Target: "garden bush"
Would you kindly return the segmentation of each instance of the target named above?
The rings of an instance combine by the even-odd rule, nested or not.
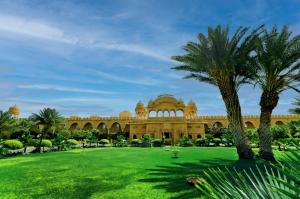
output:
[[[39,140],[35,139],[30,139],[28,143],[28,146],[37,146],[37,143],[39,143]]]
[[[23,148],[23,146],[22,142],[21,142],[18,140],[6,140],[3,142],[3,146],[8,149],[14,150]]]
[[[133,139],[131,142],[131,146],[135,147],[139,147],[141,143],[142,142],[138,139]]]
[[[203,138],[199,138],[195,140],[195,145],[198,146],[205,146],[206,142],[205,144],[205,139]]]
[[[102,139],[98,141],[99,144],[103,146],[104,146],[110,143],[108,139]]]
[[[185,134],[185,137],[184,135],[182,139],[180,139],[180,146],[184,147],[188,147],[193,146],[192,140],[187,136]]]
[[[215,146],[219,146],[221,142],[221,139],[219,138],[213,138],[213,144],[214,142]]]
[[[283,125],[279,126],[277,126],[271,127],[271,131],[273,138],[273,140],[276,140],[290,137],[289,132],[289,128],[288,130],[287,126]]]
[[[160,139],[154,139],[152,142],[153,146],[155,147],[159,147],[163,146],[163,141]]]
[[[141,146],[144,147],[151,147],[152,145],[152,137],[148,134],[144,134],[143,138],[141,142]]]
[[[79,143],[77,140],[73,139],[68,139],[67,141],[67,145],[71,146],[75,146],[80,144]]]
[[[118,139],[114,142],[114,146],[119,147],[124,147],[128,146],[127,140],[124,139],[126,138],[122,135],[118,135],[117,138]]]
[[[52,147],[52,142],[50,140],[44,139],[43,141],[42,139],[41,147]],[[39,144],[39,143],[38,142],[38,144]]]

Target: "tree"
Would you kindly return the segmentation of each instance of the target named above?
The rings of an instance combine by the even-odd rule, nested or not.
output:
[[[300,114],[300,97],[299,97],[297,98],[296,98],[294,103],[292,104],[296,107],[291,109],[288,111],[293,114]]]
[[[9,112],[6,112],[0,111],[0,134],[1,134],[5,131],[13,130],[15,127],[16,121]]]
[[[36,125],[36,122],[29,120],[22,120],[18,123],[17,127],[18,129],[17,131],[21,133],[19,139],[23,144],[24,148],[24,152],[25,154],[29,143],[33,136],[31,133],[30,129],[35,125]]]
[[[38,151],[42,152],[41,151],[41,149],[42,141],[45,135],[48,133],[54,132],[56,127],[58,127],[63,121],[63,119],[59,113],[55,109],[47,108],[42,109],[44,110],[39,110],[41,111],[37,114],[32,114],[31,119],[36,122],[36,123],[42,127],[40,135],[40,139],[38,147]]]
[[[275,160],[271,145],[272,145],[272,135],[270,131],[271,115],[279,100],[279,95],[284,91],[288,89],[293,89],[299,92],[297,88],[299,86],[300,74],[300,36],[291,37],[291,33],[286,26],[279,32],[276,26],[269,32],[264,28],[262,36],[257,38],[256,45],[256,60],[254,65],[256,69],[254,75],[255,84],[259,85],[262,90],[262,92],[259,103],[261,112],[260,115],[260,123],[258,131],[259,136],[260,148],[259,154],[261,158],[268,160]]]
[[[183,71],[187,71],[190,73],[184,78],[193,78],[201,82],[204,82],[218,87],[227,110],[227,117],[229,121],[229,128],[233,135],[239,158],[253,159],[254,154],[244,132],[244,127],[241,114],[241,109],[237,91],[242,84],[247,83],[251,77],[248,77],[250,68],[249,66],[252,62],[253,58],[249,55],[254,49],[254,42],[260,28],[256,29],[250,34],[248,34],[248,28],[240,27],[230,39],[229,33],[229,27],[222,28],[219,24],[215,29],[208,27],[208,35],[206,36],[201,33],[198,36],[198,42],[189,42],[182,48],[187,54],[180,56],[174,56],[171,58],[183,64],[175,67],[174,69]]]

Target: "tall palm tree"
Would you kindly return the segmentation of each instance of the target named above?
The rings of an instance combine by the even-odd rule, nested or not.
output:
[[[6,112],[0,111],[0,134],[4,131],[14,130],[16,121],[9,112]]]
[[[291,109],[289,109],[289,112],[293,114],[300,114],[300,97],[299,97],[297,98],[296,98],[294,103],[293,104],[295,107]]]
[[[248,76],[250,67],[249,66],[252,58],[250,54],[254,49],[254,45],[255,39],[261,27],[248,34],[248,28],[242,27],[238,28],[234,35],[230,38],[229,34],[229,30],[228,26],[223,28],[219,25],[215,28],[208,27],[208,35],[206,36],[201,33],[198,36],[198,42],[189,42],[182,48],[187,54],[179,56],[174,56],[171,58],[183,64],[175,67],[173,69],[187,71],[190,73],[184,78],[192,78],[218,87],[226,107],[227,111],[227,117],[229,121],[229,127],[233,134],[236,147],[239,158],[253,158],[253,152],[250,146],[247,138],[244,132],[244,127],[241,114],[241,109],[237,92],[240,85],[248,82],[249,77]]]
[[[38,126],[39,124],[42,128],[40,136],[40,141],[38,147],[38,149],[41,153],[41,148],[43,137],[44,139],[45,134],[50,133],[50,131],[54,132],[56,127],[60,126],[63,121],[63,119],[59,113],[55,109],[47,108],[42,109],[44,110],[39,110],[41,111],[37,114],[32,114],[31,119],[37,123]]]
[[[300,68],[300,35],[292,37],[290,32],[285,25],[280,32],[275,25],[269,33],[265,28],[261,37],[257,38],[256,47],[256,63],[255,65],[257,70],[255,74],[255,83],[261,87],[262,91],[260,99],[260,107],[261,111],[260,116],[260,123],[258,131],[260,144],[260,149],[259,154],[261,158],[269,160],[275,160],[272,150],[272,136],[270,131],[271,115],[279,100],[279,94],[288,89],[293,89],[299,92]]]

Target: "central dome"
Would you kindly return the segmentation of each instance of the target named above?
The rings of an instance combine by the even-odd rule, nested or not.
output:
[[[155,100],[151,100],[149,101],[147,109],[150,110],[169,110],[173,109],[174,110],[182,109],[182,111],[185,107],[185,106],[184,102],[180,99],[176,99],[173,95],[167,94],[161,94],[163,95],[159,95]]]

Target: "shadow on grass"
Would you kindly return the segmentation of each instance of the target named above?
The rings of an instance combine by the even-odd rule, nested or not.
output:
[[[148,169],[149,173],[148,174],[149,178],[138,180],[141,182],[145,182],[153,184],[153,189],[163,189],[170,193],[174,193],[174,199],[185,198],[198,198],[201,194],[194,186],[187,183],[186,178],[190,176],[200,176],[202,172],[210,168],[219,168],[225,172],[225,167],[229,168],[234,168],[238,171],[251,168],[256,166],[261,167],[264,163],[260,161],[250,160],[239,160],[235,161],[223,159],[215,159],[213,160],[202,160],[198,163],[175,163],[171,166],[158,166],[154,169]]]

